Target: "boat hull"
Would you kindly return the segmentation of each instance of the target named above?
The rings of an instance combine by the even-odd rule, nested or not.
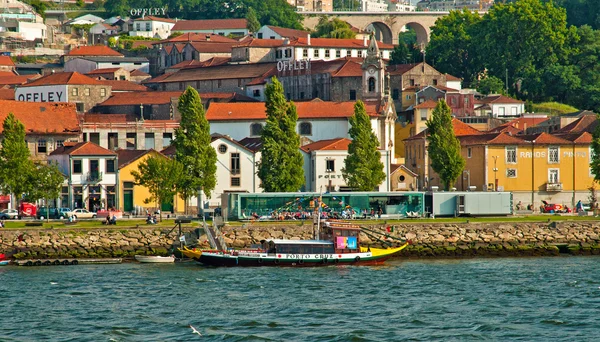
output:
[[[206,266],[227,267],[264,267],[268,266],[277,267],[315,267],[345,265],[380,265],[409,245],[405,244],[397,248],[383,249],[363,250],[359,253],[337,254],[277,254],[245,253],[241,252],[237,253],[215,252],[200,252],[199,257],[193,258]]]
[[[10,260],[1,260],[0,262],[0,266],[6,266],[10,264]]]
[[[152,256],[146,256],[136,255],[135,258],[138,262],[143,263],[172,263],[176,260],[175,259],[174,257]]]

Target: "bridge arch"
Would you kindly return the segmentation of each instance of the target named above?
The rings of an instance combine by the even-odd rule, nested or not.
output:
[[[376,40],[388,44],[393,44],[397,39],[397,35],[395,38],[391,28],[386,24],[380,21],[376,21],[369,24],[364,30],[368,32],[374,32]]]
[[[422,24],[415,22],[410,22],[405,24],[406,27],[414,30],[416,34],[416,43],[418,44],[422,44],[426,45],[429,41],[430,36],[430,32],[428,28],[424,27]]]

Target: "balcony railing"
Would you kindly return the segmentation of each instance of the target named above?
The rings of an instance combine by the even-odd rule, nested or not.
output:
[[[563,190],[563,186],[562,183],[546,183],[546,191],[561,191]]]
[[[102,172],[88,172],[85,178],[87,182],[92,183],[97,183],[101,181],[102,181],[102,176],[103,176]]]

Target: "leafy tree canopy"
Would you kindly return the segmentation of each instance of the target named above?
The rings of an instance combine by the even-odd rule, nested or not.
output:
[[[489,76],[484,78],[479,81],[477,87],[477,91],[485,95],[492,94],[503,94],[505,85],[503,81],[497,77],[493,76]]]
[[[319,20],[319,22],[315,28],[313,35],[314,37],[323,38],[353,39],[356,37],[355,32],[351,30],[351,26],[347,23],[337,18],[330,20],[326,16],[322,16]]]
[[[26,193],[30,193],[33,187],[30,181],[30,175],[33,171],[33,165],[29,158],[30,154],[25,138],[25,126],[10,112],[3,122],[3,136],[2,145],[0,149],[0,174],[1,186],[6,192],[15,194],[19,198]]]

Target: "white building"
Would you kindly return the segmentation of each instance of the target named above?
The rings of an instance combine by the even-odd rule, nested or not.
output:
[[[388,11],[395,12],[412,12],[416,11],[416,6],[412,5],[411,5],[409,1],[399,0],[388,0]]]
[[[257,39],[282,39],[287,38],[308,37],[309,33],[308,31],[299,30],[279,27],[267,25],[263,25],[254,35]]]
[[[226,36],[233,35],[242,37],[248,35],[249,31],[247,28],[247,19],[212,19],[210,20],[180,20],[172,27],[172,31],[176,32],[191,33],[211,33]]]
[[[105,57],[78,57],[70,59],[64,63],[64,72],[78,72],[82,74],[86,74],[96,69],[117,68],[122,68],[129,71],[138,70],[149,74],[149,60],[144,57],[117,57],[119,56],[111,57],[107,56]]]
[[[129,33],[130,36],[138,36],[150,38],[155,38],[166,39],[171,35],[172,29],[176,24],[177,20],[152,16],[145,16],[145,17],[134,19],[133,29]]]
[[[384,12],[388,11],[388,3],[384,0],[361,0],[361,8],[363,12]]]
[[[489,95],[481,100],[476,100],[475,105],[475,111],[479,113],[480,116],[489,116],[495,118],[517,117],[524,113],[525,113],[525,102],[501,95]]]
[[[65,142],[63,146],[57,149],[48,156],[48,160],[57,164],[61,172],[67,176],[61,195],[61,204],[73,208],[85,208],[91,211],[97,211],[104,208],[118,207],[117,198],[117,154],[90,142],[70,143]]]

